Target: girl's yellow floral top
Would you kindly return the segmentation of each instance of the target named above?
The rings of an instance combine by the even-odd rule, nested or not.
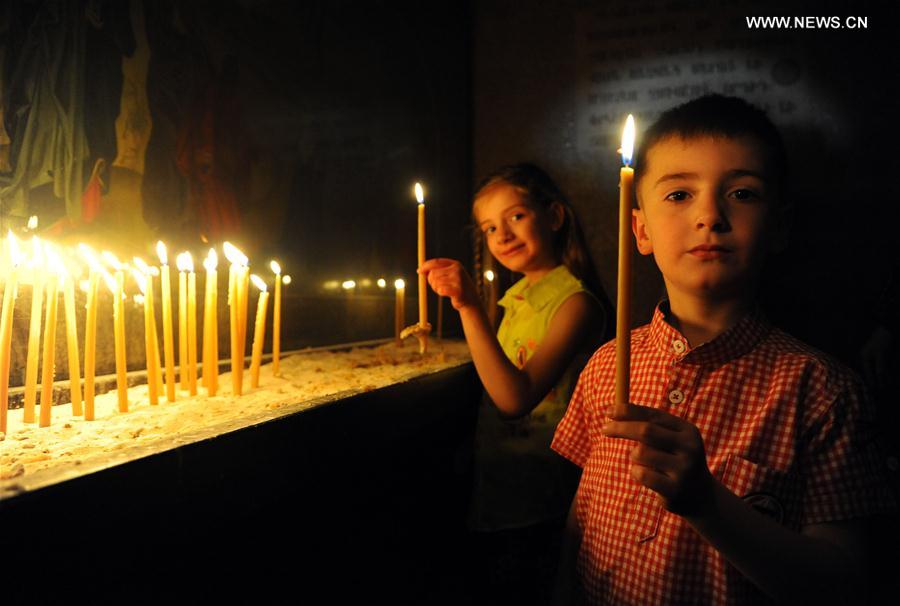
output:
[[[513,420],[503,418],[486,395],[480,408],[475,441],[475,482],[470,517],[472,529],[487,531],[527,526],[566,515],[578,482],[578,470],[549,448],[557,424],[563,417],[583,360],[574,362],[538,406],[528,416]],[[583,285],[564,265],[560,265],[530,286],[524,278],[512,286],[498,303],[506,309],[496,336],[507,357],[521,369],[544,339],[555,312],[571,296],[580,292],[588,292]]]

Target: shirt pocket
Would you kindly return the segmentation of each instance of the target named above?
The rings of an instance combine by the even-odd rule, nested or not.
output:
[[[658,534],[663,511],[663,505],[657,494],[648,488],[640,486],[636,495],[630,506],[629,525],[633,530],[632,538],[639,544],[655,538]]]
[[[722,483],[731,491],[760,513],[767,516],[781,524],[785,524],[792,516],[788,515],[798,490],[796,479],[784,471],[751,461],[737,454],[729,454],[722,475]]]

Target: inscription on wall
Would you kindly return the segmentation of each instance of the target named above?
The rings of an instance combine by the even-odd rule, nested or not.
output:
[[[796,44],[796,37],[773,31],[750,30],[745,26],[742,9],[724,14],[713,2],[701,0],[695,2],[641,3],[634,5],[610,5],[581,9],[576,19],[577,103],[577,147],[580,155],[611,163],[616,159],[609,151],[618,148],[625,117],[630,113],[635,115],[639,130],[649,124],[664,110],[702,94],[715,93],[740,96],[761,107],[779,124],[810,119],[814,114],[804,68],[805,54]]]

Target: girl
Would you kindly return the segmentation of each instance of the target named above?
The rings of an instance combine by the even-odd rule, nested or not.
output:
[[[473,200],[473,215],[479,234],[476,250],[481,250],[481,237],[494,257],[510,271],[524,275],[498,302],[506,311],[495,337],[472,280],[459,261],[441,258],[428,260],[421,268],[434,292],[449,298],[459,314],[475,366],[490,401],[481,403],[476,434],[473,496],[470,511],[470,526],[480,535],[481,555],[487,558],[488,577],[488,602],[533,603],[550,590],[559,536],[578,481],[578,470],[549,449],[556,425],[563,416],[577,376],[589,356],[605,339],[609,308],[572,207],[549,176],[533,164],[520,164],[501,168],[482,181]]]

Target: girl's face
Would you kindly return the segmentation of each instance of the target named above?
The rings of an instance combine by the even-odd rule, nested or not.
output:
[[[476,199],[474,205],[475,218],[492,254],[500,263],[513,272],[524,273],[531,283],[560,264],[553,247],[554,236],[563,221],[563,209],[557,202],[547,210],[533,206],[515,187],[502,182],[485,189]]]

